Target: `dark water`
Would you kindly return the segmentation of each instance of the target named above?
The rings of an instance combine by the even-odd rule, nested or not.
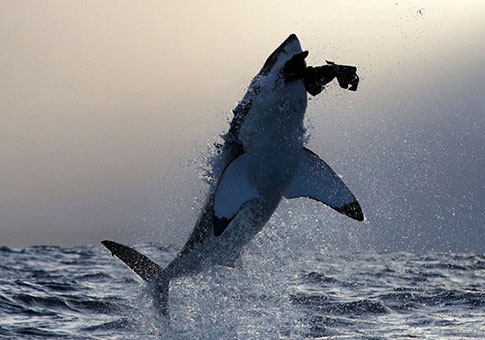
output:
[[[380,254],[361,253],[333,254],[308,250],[287,252],[275,250],[266,253],[256,242],[253,249],[249,249],[235,269],[208,265],[206,270],[197,276],[181,279],[171,284],[171,323],[169,327],[158,315],[151,302],[151,288],[144,285],[116,259],[111,257],[100,245],[68,248],[40,246],[21,249],[0,248],[0,339],[242,339],[299,339],[303,338],[338,339],[485,339],[485,256],[481,254],[432,253],[419,255],[406,253]],[[166,263],[176,251],[150,244],[136,246],[161,263]]]

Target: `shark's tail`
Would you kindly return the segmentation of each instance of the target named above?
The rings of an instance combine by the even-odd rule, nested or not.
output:
[[[117,257],[122,261],[144,280],[149,283],[155,285],[155,296],[154,303],[165,317],[169,318],[168,302],[169,284],[169,278],[165,270],[161,268],[158,264],[149,259],[148,257],[129,247],[109,240],[106,240],[101,242],[106,248],[110,250],[112,255]]]

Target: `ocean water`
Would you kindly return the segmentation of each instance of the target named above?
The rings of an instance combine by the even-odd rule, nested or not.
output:
[[[275,241],[270,234],[263,233],[250,245],[235,268],[207,265],[204,271],[196,276],[179,279],[171,283],[170,297],[171,323],[161,317],[152,303],[152,288],[139,280],[132,272],[100,245],[69,247],[38,246],[19,249],[0,247],[0,339],[313,339],[485,339],[485,255],[468,253],[392,253],[380,254],[362,251],[341,253],[288,242]],[[135,244],[136,248],[165,265],[178,250],[154,244]]]

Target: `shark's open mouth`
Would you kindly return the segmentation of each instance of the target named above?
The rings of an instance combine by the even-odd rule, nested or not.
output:
[[[305,59],[309,54],[308,50],[295,55],[288,61],[285,64],[282,71],[285,82],[289,82],[304,78],[306,70],[306,64]]]

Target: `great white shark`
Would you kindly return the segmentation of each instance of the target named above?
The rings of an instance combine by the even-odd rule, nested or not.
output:
[[[336,78],[341,88],[356,91],[359,80],[356,67],[340,65],[331,62],[319,67],[306,66],[307,51],[303,51],[296,35],[291,34],[267,59],[259,73],[253,79],[245,95],[233,111],[234,116],[228,132],[223,136],[224,144],[219,146],[217,183],[211,187],[204,205],[190,237],[173,261],[164,269],[144,255],[129,247],[112,241],[102,241],[103,245],[132,269],[144,280],[156,286],[156,301],[163,315],[168,316],[168,302],[169,282],[176,278],[201,272],[204,263],[233,266],[245,246],[265,225],[283,197],[288,198],[306,197],[316,200],[353,219],[363,221],[364,217],[361,207],[352,193],[334,171],[313,152],[304,147],[304,117],[307,106],[307,93],[314,96],[320,93],[329,82]]]

